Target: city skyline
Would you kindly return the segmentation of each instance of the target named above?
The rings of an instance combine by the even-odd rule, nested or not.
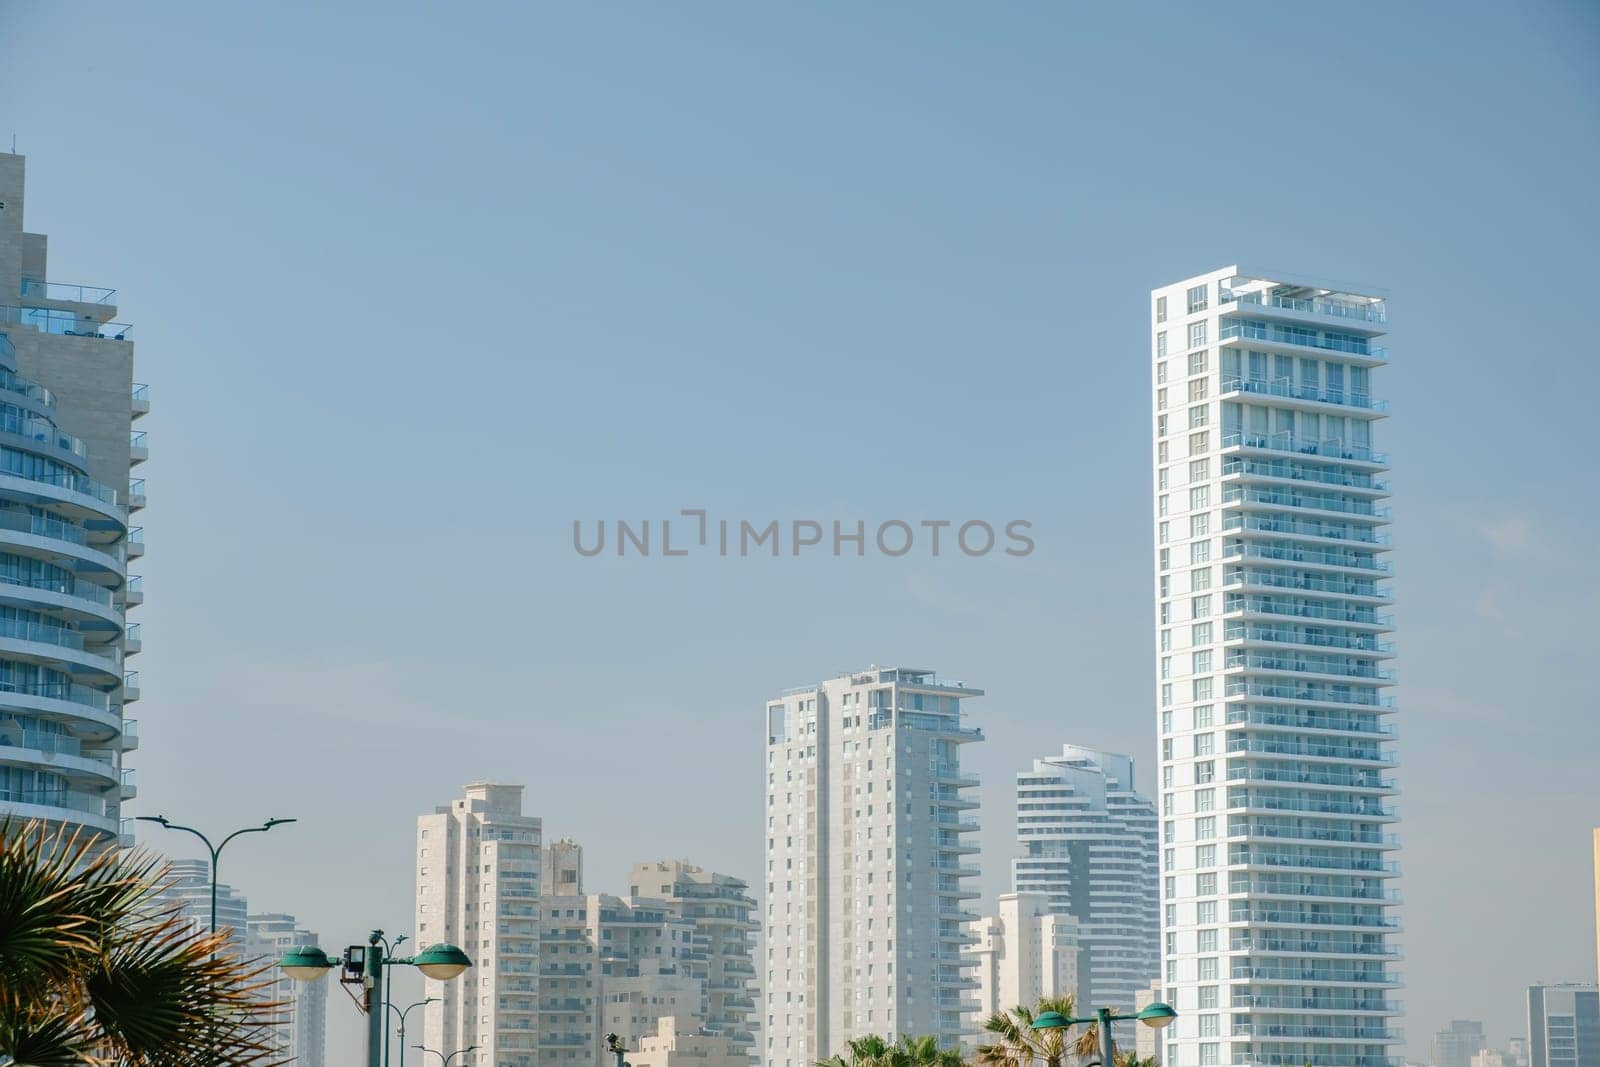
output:
[[[759,873],[761,838],[697,816],[749,790],[748,718],[779,685],[869,663],[935,663],[984,683],[985,742],[965,755],[994,784],[1064,741],[1151,759],[1149,504],[1145,291],[1237,259],[1389,287],[1396,307],[1388,383],[1403,680],[1405,1054],[1414,1060],[1450,1018],[1482,1019],[1491,1043],[1519,1030],[1526,985],[1594,977],[1589,757],[1600,737],[1581,670],[1596,572],[1585,403],[1600,385],[1584,339],[1596,207],[1586,182],[1595,169],[1597,13],[1588,5],[1359,5],[1327,13],[1275,10],[901,11],[530,10],[488,3],[471,20],[434,18],[404,4],[258,13],[185,3],[137,12],[92,2],[75,16],[36,0],[7,4],[0,92],[29,165],[28,229],[51,234],[52,281],[117,287],[156,398],[144,620],[138,795],[125,808],[223,830],[283,815],[301,823],[230,849],[223,876],[342,944],[411,925],[408,819],[475,778],[527,782],[529,811],[595,794],[561,829],[590,844],[588,882],[615,886],[661,840],[717,871]],[[570,522],[703,508],[730,516],[1028,518],[1038,549],[1028,557],[576,559]],[[1012,815],[1003,789],[984,795],[982,903],[1006,889]],[[1238,104],[1215,71],[1238,55],[1276,99]],[[350,1053],[360,1028],[331,1009],[329,1054]],[[106,137],[84,138],[81,117],[106,115]],[[84,22],[119,47],[82,47]]]

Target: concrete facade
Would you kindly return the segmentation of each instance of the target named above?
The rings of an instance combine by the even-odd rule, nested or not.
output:
[[[1530,1067],[1600,1067],[1600,992],[1594,984],[1562,984],[1530,987],[1527,994],[1527,1024]]]
[[[1053,913],[1048,894],[1028,892],[1003,894],[998,898],[996,913],[977,922],[978,941],[971,951],[977,962],[978,997],[976,1023],[979,1028],[989,1016],[1023,1006],[1032,1009],[1042,997],[1078,996],[1082,947],[1077,920],[1068,915]]]
[[[1164,987],[1180,1017],[1162,1032],[1170,1067],[1247,1064],[1323,1067],[1391,1067],[1398,1041],[1396,890],[1393,727],[1389,563],[1387,456],[1375,447],[1386,403],[1374,397],[1374,374],[1386,363],[1387,300],[1369,291],[1230,265],[1150,292],[1154,501],[1155,696],[1159,738]]]
[[[840,1051],[847,1040],[867,1034],[933,1034],[946,1046],[958,1045],[972,1030],[977,1007],[969,925],[979,918],[966,903],[975,898],[976,801],[968,791],[978,780],[960,767],[960,747],[983,736],[963,723],[962,702],[983,693],[921,669],[875,667],[785,692],[765,705],[766,780],[763,828],[765,840],[763,1057],[768,1067],[807,1067]]]
[[[661,1018],[655,1032],[642,1038],[637,1052],[630,1054],[628,1062],[634,1067],[749,1067],[749,1054],[726,1037],[706,1034],[697,1030],[695,1020],[676,1017]]]
[[[144,503],[143,481],[131,475],[147,454],[144,436],[132,424],[149,409],[146,389],[132,383],[133,348],[126,325],[116,323],[115,291],[55,281],[48,276],[48,238],[23,230],[25,158],[0,153],[0,815],[86,830],[107,844],[132,841],[122,819],[122,804],[137,795],[133,772],[124,766],[124,755],[138,745],[137,725],[124,714],[139,695],[138,678],[125,661],[140,649],[138,627],[127,622],[127,611],[143,601],[142,588],[127,566],[143,554],[142,529],[130,521]]]
[[[1017,837],[1024,854],[1012,861],[1012,890],[1045,895],[1052,911],[1076,918],[1082,951],[1076,986],[1084,1008],[1110,1007],[1123,1011],[1131,1010],[1137,993],[1160,974],[1160,926],[1155,803],[1135,789],[1133,761],[1129,757],[1065,744],[1060,755],[1034,760],[1030,769],[1016,775]]]
[[[425,981],[426,994],[440,999],[424,1008],[423,1045],[438,1049],[478,1048],[455,1061],[465,1067],[541,1067],[548,1063],[571,1064],[556,1051],[544,1059],[535,1036],[540,1027],[540,890],[542,820],[521,813],[522,786],[482,782],[466,786],[464,797],[417,819],[416,943],[424,946],[441,942],[457,943],[472,958],[474,966],[459,978],[448,982]]]

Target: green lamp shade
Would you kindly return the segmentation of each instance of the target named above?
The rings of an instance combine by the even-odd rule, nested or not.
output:
[[[1056,1011],[1046,1011],[1037,1016],[1030,1027],[1035,1030],[1046,1029],[1064,1029],[1071,1025],[1067,1017]]]
[[[457,977],[473,964],[463,949],[450,944],[441,943],[430,946],[413,958],[412,963],[427,977],[435,980],[444,981]]]
[[[294,948],[281,957],[279,965],[291,979],[302,982],[320,979],[335,965],[323,950],[313,945]]]
[[[1149,1027],[1157,1029],[1167,1026],[1176,1018],[1177,1012],[1166,1003],[1156,1002],[1139,1011],[1135,1017]]]

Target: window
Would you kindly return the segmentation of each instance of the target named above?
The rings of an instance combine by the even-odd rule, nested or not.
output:
[[[1213,668],[1212,652],[1208,650],[1200,650],[1192,653],[1192,668],[1191,673],[1196,675],[1209,673]],[[1197,755],[1201,753],[1197,750]]]
[[[1161,704],[1168,707],[1172,702],[1172,687],[1171,683],[1166,683],[1161,685]]]
[[[1187,289],[1187,309],[1190,314],[1207,309],[1208,303],[1208,285],[1204,284],[1198,286]]]
[[[1197,952],[1217,952],[1217,932],[1215,928],[1199,930],[1197,936]],[[1206,1035],[1202,1032],[1202,1036],[1213,1036]]]
[[[1169,539],[1170,529],[1170,523],[1163,521],[1158,524],[1158,543],[1163,544],[1167,543]]]
[[[1214,734],[1207,733],[1195,736],[1195,756],[1208,756],[1214,753]],[[1197,653],[1197,657],[1201,654]]]
[[[1165,436],[1169,433],[1168,426],[1168,415],[1162,414],[1157,416],[1157,436]]]
[[[1219,1032],[1218,1016],[1213,1014],[1199,1016],[1199,1027],[1198,1034],[1202,1037],[1217,1037]],[[1215,931],[1204,931],[1211,933],[1214,941]]]
[[[1214,801],[1215,791],[1212,789],[1203,789],[1195,791],[1195,811],[1207,811],[1214,810]]]
[[[1166,979],[1168,983],[1174,983],[1178,980],[1177,977],[1178,972],[1177,961],[1169,958],[1166,962],[1166,970],[1167,972]]]
[[[1158,471],[1158,488],[1163,490],[1169,488],[1169,474],[1170,468],[1162,466]]]
[[[1191,403],[1206,400],[1208,395],[1208,379],[1201,378],[1193,380],[1188,383],[1188,399]]]
[[[1171,633],[1170,629],[1164,629],[1160,631],[1160,650],[1166,652],[1171,650]]]
[[[1189,434],[1189,453],[1192,455],[1205,452],[1209,447],[1209,437],[1208,433],[1201,432]]]
[[[1165,463],[1169,462],[1169,444],[1164,441],[1158,443],[1157,452],[1158,463]]]
[[[1164,738],[1161,742],[1162,759],[1169,761],[1173,758],[1173,743],[1171,738]]]
[[[1211,596],[1208,594],[1191,598],[1192,618],[1202,618],[1208,616],[1211,612]]]
[[[1166,679],[1171,677],[1171,656],[1162,656],[1160,662],[1160,674],[1161,678]],[[1164,577],[1162,579],[1163,583],[1168,580]]]
[[[1165,904],[1164,913],[1165,926],[1176,926],[1176,904]]]
[[[1189,482],[1195,482],[1206,481],[1209,477],[1209,459],[1202,458],[1189,462]]]
[[[1163,794],[1163,815],[1169,816],[1173,814],[1174,804],[1174,795],[1170,793]]]
[[[1173,768],[1169,766],[1162,767],[1162,784],[1163,788],[1170,788],[1173,784]]]
[[[1171,548],[1161,548],[1158,553],[1158,566],[1160,570],[1168,570],[1171,566],[1170,554]]]
[[[1208,369],[1208,353],[1204,350],[1188,354],[1188,374],[1193,375],[1204,374]],[[1205,383],[1197,383],[1202,385]]]
[[[1200,1067],[1215,1067],[1219,1062],[1219,1042],[1204,1042],[1199,1045],[1199,1061]],[[1215,972],[1215,959],[1211,959],[1212,969]],[[1214,973],[1211,977],[1215,977]]]
[[[1168,354],[1167,341],[1167,332],[1161,331],[1156,334],[1156,352],[1158,358],[1163,358]]]
[[[1195,646],[1203,646],[1212,643],[1212,623],[1195,623],[1191,629],[1191,644]]]
[[[1205,784],[1215,781],[1215,765],[1213,760],[1198,761],[1194,766],[1195,770],[1195,780],[1197,784]]]
[[[1217,893],[1216,878],[1216,873],[1200,873],[1196,877],[1196,896],[1213,896]]]
[[[1168,390],[1165,388],[1158,388],[1156,396],[1156,405],[1159,411],[1168,408]]]
[[[1167,298],[1163,296],[1156,299],[1155,312],[1155,318],[1157,323],[1164,323],[1167,319]]]
[[[1204,590],[1210,588],[1212,575],[1209,566],[1193,569],[1190,574],[1191,584],[1191,590]]]
[[[1195,680],[1194,687],[1193,700],[1210,700],[1213,695],[1213,682],[1211,678],[1201,678]],[[1210,599],[1208,598],[1195,598],[1199,599]]]
[[[1171,733],[1173,726],[1173,713],[1169,710],[1161,711],[1161,731],[1164,733]]]
[[[1175,849],[1168,848],[1163,851],[1163,871],[1170,871],[1174,869],[1175,863]]]
[[[1211,543],[1207,540],[1191,542],[1190,547],[1190,563],[1196,563],[1210,562],[1211,557]]]
[[[1195,716],[1195,728],[1199,729],[1210,728],[1213,724],[1213,706],[1209,704],[1195,706],[1194,710]]]
[[[1217,957],[1202,957],[1198,962],[1197,978],[1202,981],[1215,981],[1218,976]]]
[[[1216,923],[1217,903],[1213,900],[1206,900],[1197,902],[1196,909],[1197,923],[1202,924]]]
[[[1156,369],[1156,383],[1159,385],[1168,382],[1168,363],[1163,361],[1158,363]]]
[[[1196,847],[1196,867],[1211,867],[1216,865],[1216,846],[1212,844],[1205,844]]]
[[[1218,988],[1214,986],[1205,986],[1198,989],[1198,1005],[1200,1009],[1213,1009],[1218,1007]],[[1215,906],[1214,902],[1209,902],[1214,914]]]
[[[1209,486],[1202,485],[1191,488],[1189,492],[1189,510],[1202,510],[1209,507]]]
[[[1209,535],[1209,513],[1202,513],[1190,516],[1190,537],[1204,537]]]
[[[1202,404],[1188,409],[1188,427],[1192,430],[1208,426],[1208,405]]]
[[[1208,342],[1208,335],[1207,324],[1204,320],[1189,324],[1188,329],[1188,347],[1192,349],[1205,346]]]
[[[1164,516],[1168,514],[1169,504],[1169,497],[1165,494],[1158,495],[1158,516]]]

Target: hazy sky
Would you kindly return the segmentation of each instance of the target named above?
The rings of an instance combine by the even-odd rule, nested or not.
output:
[[[587,845],[590,889],[618,891],[633,860],[677,855],[760,881],[763,701],[781,689],[873,663],[925,665],[988,690],[971,708],[989,739],[964,753],[983,773],[985,894],[1005,889],[1013,814],[1009,776],[1065,741],[1130,751],[1154,779],[1147,289],[1230,262],[1389,287],[1393,364],[1376,378],[1396,415],[1379,435],[1394,456],[1408,1051],[1417,1058],[1448,1018],[1483,1018],[1495,1044],[1517,1032],[1526,983],[1596,978],[1588,832],[1600,819],[1594,684],[1596,288],[1600,14],[1588,3],[680,5],[57,3],[0,0],[0,127],[29,158],[29,228],[50,233],[54,279],[119,287],[153,397],[142,678],[139,814],[158,812],[224,830],[275,814],[302,822],[232,846],[222,871],[258,908],[296,912],[333,946],[410,926],[413,818],[482,776],[527,783],[528,810]],[[735,519],[1030,519],[1039,550],[1026,558],[580,559],[571,520],[659,518],[696,505]],[[356,1014],[331,990],[334,1063],[355,1058]],[[145,840],[192,855],[177,834]]]

